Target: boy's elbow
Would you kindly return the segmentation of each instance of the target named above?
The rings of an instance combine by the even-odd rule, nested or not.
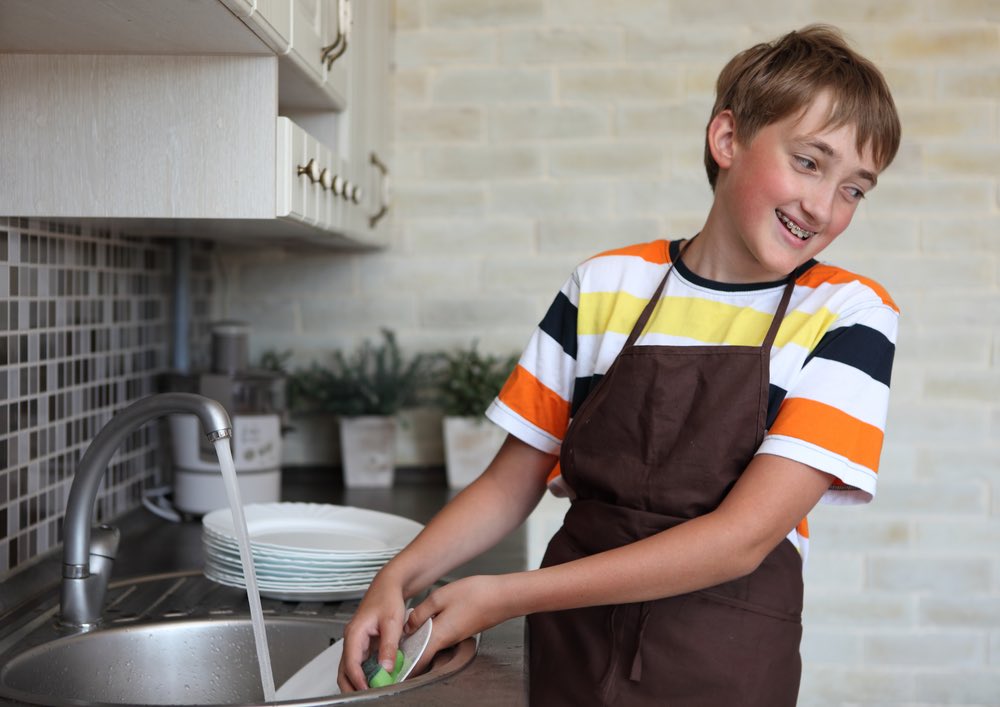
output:
[[[757,570],[764,560],[764,555],[744,553],[733,569],[735,575],[732,579],[738,579],[751,574]]]
[[[735,559],[733,563],[734,580],[751,574],[757,570],[774,548],[773,544],[765,542],[759,542],[755,543],[748,543],[738,549],[734,553]]]

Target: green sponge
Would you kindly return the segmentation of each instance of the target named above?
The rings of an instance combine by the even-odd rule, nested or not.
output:
[[[403,666],[404,656],[403,652],[397,649],[395,664],[391,673],[387,672],[379,663],[376,655],[369,656],[362,664],[362,668],[369,686],[373,688],[383,687],[395,683],[398,676]]]

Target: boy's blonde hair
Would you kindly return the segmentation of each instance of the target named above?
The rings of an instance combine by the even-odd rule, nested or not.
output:
[[[895,105],[884,77],[874,64],[851,49],[839,30],[826,25],[810,25],[798,31],[793,31],[770,43],[758,44],[734,56],[720,73],[716,85],[716,100],[710,118],[727,109],[733,111],[736,139],[743,144],[749,144],[760,129],[797,112],[804,111],[821,92],[829,90],[832,100],[826,127],[837,127],[850,124],[856,127],[858,154],[870,145],[877,169],[881,171],[891,163],[899,146],[901,129]],[[704,159],[710,184],[714,190],[719,168],[711,154],[706,140]]]

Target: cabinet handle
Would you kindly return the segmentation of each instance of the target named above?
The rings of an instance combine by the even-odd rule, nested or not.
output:
[[[389,172],[387,167],[377,156],[373,151],[370,156],[370,163],[381,173],[380,205],[379,210],[374,214],[369,217],[369,224],[370,228],[374,229],[379,220],[384,217],[389,208],[390,202],[390,191]],[[362,198],[359,192],[358,201]]]
[[[321,63],[326,63],[328,71],[334,62],[338,59],[346,52],[347,48],[351,22],[351,12],[349,0],[338,0],[337,5],[337,9],[339,17],[338,24],[338,33],[333,43],[322,48],[321,53]]]
[[[328,169],[327,168],[323,168],[320,173],[319,177],[319,181],[322,187],[326,190],[330,190],[332,186],[333,180]]]
[[[340,196],[343,192],[345,183],[343,178],[339,175],[334,175],[331,188],[334,196]]]
[[[320,173],[318,165],[314,158],[310,158],[305,166],[298,165],[297,170],[297,176],[307,175],[313,184],[320,180]]]

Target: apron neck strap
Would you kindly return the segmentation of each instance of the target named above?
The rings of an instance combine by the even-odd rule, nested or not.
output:
[[[659,302],[669,276],[673,270],[676,263],[680,261],[687,247],[693,242],[693,238],[682,242],[676,260],[672,261],[667,271],[641,313],[630,333],[623,348],[632,347],[648,323],[656,306]],[[766,351],[770,351],[788,307],[795,283],[795,277],[794,273],[789,276],[779,304],[761,347]]]
[[[682,243],[676,260],[671,262],[664,276],[653,294],[645,306],[638,319],[633,327],[623,348],[627,348],[633,345],[640,335],[649,321],[654,310],[660,299],[668,278],[672,271],[676,262],[680,261],[684,252],[694,239],[692,238]]]
[[[789,276],[780,301],[762,345],[762,349],[769,352],[775,340],[778,331],[786,313],[795,284],[795,274],[793,273]]]

